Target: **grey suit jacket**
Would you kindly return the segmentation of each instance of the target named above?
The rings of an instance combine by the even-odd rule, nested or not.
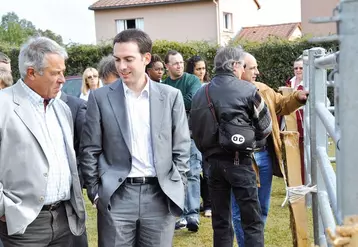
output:
[[[48,169],[49,171],[48,155],[43,148],[46,144],[40,128],[34,114],[32,114],[31,103],[28,99],[26,92],[18,82],[13,86],[0,91],[0,104],[1,108],[0,115],[0,216],[5,216],[7,224],[8,234],[11,235],[19,231],[30,224],[38,215],[43,205],[46,191]],[[53,104],[56,115],[63,130],[72,179],[71,196],[70,202],[65,204],[69,224],[71,231],[76,235],[80,235],[84,231],[85,223],[85,210],[83,198],[78,176],[75,153],[73,147],[73,125],[70,111],[67,105],[60,100],[56,99]]]
[[[107,210],[112,195],[128,176],[132,165],[130,132],[122,81],[119,80],[113,84],[92,91],[89,97],[85,123],[82,134],[81,141],[80,167],[81,167],[89,197],[93,202],[97,192],[99,196],[98,205],[99,210]],[[184,185],[186,181],[185,173],[190,169],[188,165],[190,154],[190,138],[183,98],[179,90],[169,86],[149,81],[150,122],[155,168],[161,188],[167,196],[169,210],[175,215],[181,215],[184,205]]]

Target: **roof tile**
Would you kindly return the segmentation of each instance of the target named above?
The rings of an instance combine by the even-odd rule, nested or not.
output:
[[[140,5],[147,5],[161,3],[165,3],[165,2],[169,3],[178,2],[182,2],[182,0],[100,0],[96,2],[89,7],[90,9],[107,8],[122,7],[126,7]]]
[[[269,25],[265,25],[250,27],[244,27],[240,32],[234,39],[236,40],[263,41],[270,37],[270,36],[274,36],[282,38],[289,38],[297,27],[301,29],[301,24],[299,23],[287,23],[283,24]]]

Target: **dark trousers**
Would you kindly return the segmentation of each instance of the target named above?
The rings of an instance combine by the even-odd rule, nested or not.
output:
[[[258,196],[258,191],[256,181],[256,175],[252,167],[252,160],[248,157],[240,156],[240,160],[239,165],[234,165],[234,159],[227,156],[213,156],[209,158],[209,188],[211,193],[212,215],[212,225],[214,233],[214,247],[233,247],[233,242],[234,234],[232,226],[231,207],[231,191],[232,191],[241,210],[242,222],[242,226],[245,236],[245,246],[256,247],[264,247],[264,225],[261,216],[261,211]]]
[[[45,247],[49,246],[54,247],[69,247],[73,246],[73,240],[74,236],[70,231],[67,217],[64,204],[62,204],[58,209],[51,211],[41,211],[37,217],[26,229],[24,234],[8,235],[7,230],[6,222],[0,222],[0,237],[5,247]]]
[[[209,166],[208,162],[204,159],[203,158],[202,167],[202,174],[200,177],[200,187],[201,195],[203,203],[203,208],[204,210],[211,209],[211,197],[209,191],[209,187],[208,183],[209,177]]]
[[[82,235],[78,236],[74,236],[74,241],[73,239],[74,243],[73,246],[76,247],[88,247],[88,242],[86,230],[85,231]],[[1,247],[1,244],[0,246]]]

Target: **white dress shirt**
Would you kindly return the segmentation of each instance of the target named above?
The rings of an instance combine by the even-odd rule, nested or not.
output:
[[[132,168],[128,176],[129,177],[155,177],[156,173],[154,165],[150,121],[149,86],[149,79],[150,78],[146,77],[147,83],[146,85],[138,97],[136,97],[135,93],[130,89],[123,83],[124,92],[127,112],[128,119],[129,123],[130,135],[132,146]]]
[[[70,190],[72,181],[66,147],[64,136],[61,125],[57,118],[56,114],[53,108],[53,101],[58,99],[52,99],[47,106],[45,111],[44,104],[44,99],[30,88],[22,81],[19,81],[26,92],[31,103],[32,108],[38,122],[38,125],[42,130],[43,137],[46,142],[46,146],[43,148],[49,163],[49,169],[47,175],[47,183],[46,194],[44,200],[44,204],[47,205],[60,201],[70,200]],[[28,161],[32,163],[37,161]],[[68,138],[72,140],[72,137]]]
[[[80,95],[80,99],[82,99],[86,101],[88,101],[89,96],[90,92],[90,90],[89,90],[86,95],[82,93]]]

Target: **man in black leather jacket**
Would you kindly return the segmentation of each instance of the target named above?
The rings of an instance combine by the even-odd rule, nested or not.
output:
[[[268,109],[258,93],[257,88],[252,84],[240,79],[245,67],[242,57],[244,51],[240,48],[226,47],[218,50],[214,60],[215,68],[215,75],[208,87],[208,92],[205,86],[200,89],[193,98],[191,112],[192,136],[198,148],[208,160],[210,166],[209,175],[209,186],[212,198],[212,224],[214,232],[214,247],[233,247],[233,232],[231,218],[231,192],[232,190],[241,209],[242,225],[245,236],[245,246],[254,247],[264,246],[263,223],[261,217],[255,173],[252,166],[252,153],[255,141],[265,139],[271,132],[271,119]],[[223,141],[223,136],[218,133],[230,133],[227,139]],[[248,137],[247,133],[253,133],[251,141]],[[242,138],[242,142],[236,140],[238,136]]]

